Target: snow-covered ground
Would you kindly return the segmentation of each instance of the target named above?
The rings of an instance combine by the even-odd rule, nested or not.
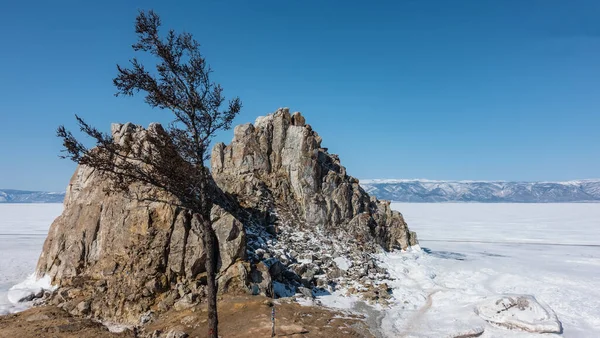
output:
[[[541,304],[529,307],[526,319],[539,320],[537,327],[550,327],[554,314],[562,324],[564,337],[600,337],[600,204],[479,204],[475,203],[409,204],[393,203],[393,208],[402,212],[411,229],[418,233],[422,249],[403,253],[398,252],[381,255],[381,259],[395,279],[387,282],[394,288],[392,308],[370,307],[359,301],[334,295],[321,295],[317,298],[325,305],[356,310],[370,315],[369,321],[380,328],[381,335],[387,337],[446,337],[473,334],[483,331],[481,337],[549,337],[555,334],[536,334],[504,328],[487,322],[481,317],[496,317],[493,305],[502,306],[510,296],[516,299],[521,295],[531,295]],[[61,204],[0,205],[0,314],[18,310],[8,302],[7,289],[24,280],[33,272],[49,226],[62,210]]]
[[[33,273],[50,225],[55,218],[63,211],[63,204],[0,204],[0,315],[16,311],[22,308],[23,304],[14,305],[8,301],[8,290],[15,285],[24,281]]]
[[[504,295],[517,299],[516,295],[532,295],[541,304],[528,306],[526,311],[515,311],[516,315],[532,320],[532,328],[552,327],[554,313],[562,325],[564,337],[600,337],[600,204],[463,204],[459,203],[429,204],[394,203],[391,207],[402,212],[411,229],[418,233],[422,250],[380,255],[381,259],[395,279],[389,283],[393,288],[394,302],[391,308],[380,310],[375,308],[365,311],[364,303],[358,310],[376,317],[383,337],[450,337],[481,333],[481,337],[532,337],[557,336],[549,333],[532,333],[504,328],[487,322],[482,317],[507,315],[500,319],[505,321],[516,320],[509,311],[497,311],[491,308],[504,306]],[[335,296],[318,296],[324,304],[357,310],[358,303]]]

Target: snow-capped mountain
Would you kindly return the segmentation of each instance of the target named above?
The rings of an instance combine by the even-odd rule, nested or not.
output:
[[[27,191],[7,189],[0,189],[0,203],[62,203],[65,196],[65,192],[51,192],[31,191]]]
[[[399,202],[503,202],[530,203],[588,202],[600,202],[600,179],[578,180],[559,182],[523,182],[501,181],[446,181],[419,179],[360,179],[360,184],[369,194],[374,195],[381,199]],[[62,203],[66,192],[49,192],[0,189],[0,203]]]
[[[361,186],[370,194],[374,195],[381,199],[403,202],[447,202],[451,201],[468,202],[509,202],[532,203],[573,202],[586,202],[595,201],[600,202],[600,180],[580,180],[560,182],[519,182],[497,181],[440,181],[416,179],[412,180],[396,179],[374,179],[360,181]]]

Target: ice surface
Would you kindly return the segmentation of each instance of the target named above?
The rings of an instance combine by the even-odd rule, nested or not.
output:
[[[409,204],[392,203],[392,208],[402,212],[410,228],[418,233],[421,251],[418,246],[404,252],[396,252],[380,255],[381,264],[387,267],[394,280],[386,281],[393,289],[394,299],[390,308],[370,307],[357,299],[344,297],[344,290],[318,295],[316,301],[325,305],[361,313],[370,316],[370,322],[381,337],[555,337],[557,334],[528,332],[513,325],[513,329],[490,323],[481,316],[488,301],[496,301],[510,295],[533,295],[540,305],[516,318],[499,319],[516,324],[518,319],[525,329],[557,329],[552,312],[562,324],[563,337],[600,337],[600,220],[600,204]]]
[[[7,294],[7,298],[10,302],[14,304],[25,301],[33,299],[33,296],[41,294],[45,290],[51,290],[55,289],[51,285],[51,280],[49,276],[45,276],[41,278],[37,278],[35,273],[29,276],[24,281],[13,286],[8,290]]]
[[[518,328],[530,332],[534,332],[561,333],[562,329],[561,324],[558,320],[553,310],[544,304],[539,302],[532,295],[505,295],[498,297],[492,297],[480,303],[476,308],[476,313],[485,320],[508,328]]]
[[[528,314],[541,314],[529,317],[531,325],[541,327],[552,322],[552,310],[562,324],[565,337],[600,337],[600,286],[600,204],[401,204],[393,203],[392,208],[402,212],[411,229],[418,233],[422,252],[391,253],[380,257],[395,279],[390,284],[394,289],[395,304],[386,311],[381,326],[385,336],[443,337],[483,329],[482,337],[550,337],[556,335],[532,333],[516,329],[512,330],[489,323],[476,314],[477,307],[491,299],[495,301],[507,295],[532,295],[543,305]],[[544,317],[542,309],[548,309],[548,317]]]
[[[489,300],[497,300],[507,295],[531,295],[554,312],[562,324],[564,337],[600,337],[600,217],[600,204],[395,204],[391,206],[403,213],[410,228],[418,233],[421,247],[378,256],[395,280],[385,282],[393,288],[394,299],[390,308],[372,307],[353,297],[344,297],[345,290],[333,290],[317,294],[316,303],[367,314],[371,325],[377,328],[380,337],[446,337],[475,335],[481,332],[481,337],[556,337],[556,334],[536,333],[508,329],[488,322],[475,312]],[[45,237],[52,220],[62,212],[62,205],[13,205],[0,205],[0,314],[24,309],[22,304],[12,305],[7,296],[9,288],[27,278],[34,270]],[[289,290],[276,285],[276,291],[287,294]]]
[[[18,284],[22,287],[26,287],[23,282],[31,283],[29,276],[33,273],[50,225],[55,218],[61,213],[63,208],[62,204],[0,204],[0,314],[12,313],[27,308],[29,304],[25,303],[14,304],[9,301],[9,289]],[[19,290],[11,290],[11,299],[18,298]]]
[[[411,230],[416,231],[420,240],[445,242],[452,241],[471,241],[515,244],[522,243],[533,243],[567,245],[573,244],[586,245],[600,245],[600,205],[596,203],[517,204],[503,203],[499,204],[485,203],[392,203],[392,208],[401,212],[404,216]]]

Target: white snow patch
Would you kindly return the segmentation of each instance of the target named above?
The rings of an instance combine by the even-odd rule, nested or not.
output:
[[[413,251],[417,252],[421,252],[422,250],[421,246],[418,244],[415,245],[410,247],[410,250]]]
[[[333,292],[326,291],[320,292],[315,292],[315,298],[319,301],[321,305],[328,307],[333,308],[344,310],[352,310],[359,299],[355,296],[345,296],[345,290],[341,289]]]
[[[39,294],[46,290],[53,291],[56,287],[51,286],[51,279],[48,275],[38,279],[35,274],[31,274],[27,279],[20,283],[15,285],[8,290],[7,297],[10,302],[14,304],[24,301],[26,299]]]
[[[345,257],[341,256],[334,259],[333,260],[338,268],[344,271],[346,271],[352,266],[352,262]]]
[[[102,324],[110,331],[108,332],[117,333],[121,333],[127,330],[129,330],[133,328],[133,326],[122,324],[107,322],[102,322]]]
[[[500,325],[509,328],[518,328],[529,332],[552,333],[560,333],[562,329],[561,324],[558,320],[553,310],[546,305],[539,302],[533,296],[527,295],[505,295],[500,297],[492,297],[477,306],[477,314],[486,321]]]

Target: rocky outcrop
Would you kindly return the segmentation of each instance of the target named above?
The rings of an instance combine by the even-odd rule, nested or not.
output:
[[[291,114],[284,108],[270,115],[258,118],[254,124],[238,125],[234,131],[234,138],[230,145],[219,143],[213,149],[211,163],[213,177],[220,188],[235,198],[241,206],[258,212],[259,216],[247,224],[249,260],[254,263],[263,262],[269,266],[275,285],[292,285],[291,289],[275,286],[275,293],[281,295],[292,293],[303,287],[309,288],[345,285],[357,281],[368,287],[356,289],[367,292],[386,275],[385,270],[378,267],[369,254],[384,250],[405,249],[417,243],[416,234],[409,231],[401,213],[391,210],[389,202],[370,197],[360,186],[357,179],[348,175],[337,155],[331,154],[321,145],[322,139],[306,122],[304,117],[298,112]],[[343,260],[348,264],[338,264]]]
[[[37,266],[37,274],[51,276],[53,284],[60,286],[54,300],[68,311],[122,322],[137,323],[140,315],[153,309],[167,308],[186,296],[190,302],[202,298],[204,293],[206,254],[195,217],[188,211],[180,207],[176,198],[142,184],[131,186],[129,194],[110,190],[112,182],[90,167],[78,166],[67,189],[63,213],[52,224]],[[246,238],[242,223],[216,205],[212,211],[213,224],[219,243],[219,268],[221,275],[221,285],[229,285],[241,272],[237,263],[246,259]],[[147,133],[157,133],[159,126],[153,125],[147,130],[128,124],[113,126],[113,135],[115,142],[133,142],[143,146]],[[142,196],[152,196],[152,200],[145,200]]]
[[[309,296],[319,288],[335,288],[346,285],[376,301],[388,298],[387,286],[377,284],[388,275],[370,255],[382,250],[403,249],[416,244],[416,235],[409,231],[401,214],[390,209],[390,204],[369,196],[358,184],[358,180],[348,175],[337,157],[321,146],[322,140],[299,113],[290,114],[287,109],[281,109],[273,114],[258,118],[255,123],[236,127],[231,145],[217,144],[212,151],[212,172],[217,193],[211,216],[219,244],[218,285],[220,292],[241,292],[271,296],[290,296],[299,293]],[[64,212],[52,224],[37,266],[37,276],[49,276],[58,288],[50,298],[50,302],[73,314],[128,324],[142,324],[152,319],[153,314],[173,309],[185,309],[204,299],[206,278],[205,266],[206,254],[196,216],[182,207],[176,197],[141,183],[131,185],[127,194],[111,188],[113,183],[92,168],[79,165],[66,192]],[[166,136],[160,124],[151,124],[148,129],[128,124],[112,127],[113,141],[144,154],[153,154],[147,139]]]
[[[327,149],[321,146],[322,139],[305,121],[304,117],[298,112],[290,114],[288,109],[281,109],[273,114],[258,118],[254,124],[238,125],[234,131],[234,139],[230,145],[218,144],[213,148],[211,164],[214,179],[222,190],[239,198],[247,205],[257,208],[267,208],[266,212],[288,213],[279,219],[292,215],[298,229],[319,229],[332,234],[342,231],[352,235],[357,241],[367,245],[370,250],[378,250],[376,244],[385,250],[404,249],[416,243],[416,235],[409,231],[401,213],[391,210],[387,201],[380,201],[370,196],[361,188],[357,179],[348,175],[337,155],[329,154]]]

